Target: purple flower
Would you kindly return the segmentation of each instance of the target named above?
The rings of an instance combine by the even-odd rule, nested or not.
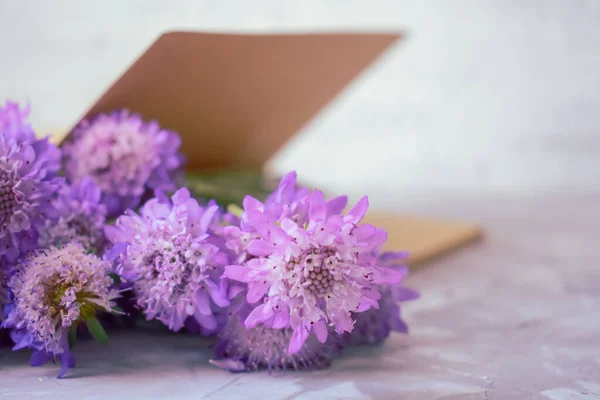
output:
[[[167,191],[175,190],[182,171],[183,157],[179,150],[182,141],[176,133],[161,128],[156,121],[144,122],[139,114],[132,114],[126,108],[107,115],[101,114],[90,120],[84,120],[75,128],[64,147],[66,177],[71,182],[90,176],[102,190],[102,202],[106,204],[109,216],[116,216],[126,209],[137,207],[144,196],[156,189]]]
[[[313,336],[309,338],[297,353],[289,353],[287,349],[294,332],[290,327],[278,328],[270,328],[260,325],[250,329],[245,328],[243,321],[252,308],[246,304],[243,311],[237,312],[229,318],[228,324],[219,335],[219,340],[215,348],[216,359],[210,361],[213,365],[231,372],[245,372],[265,368],[270,371],[292,369],[296,370],[309,369],[322,369],[330,366],[333,357],[341,351],[340,335],[329,335],[325,343],[321,343]]]
[[[38,244],[41,249],[53,246],[59,247],[72,241],[78,241],[86,250],[90,250],[99,255],[103,254],[106,243],[104,228],[106,217],[106,207],[100,203],[101,191],[91,178],[85,178],[70,185],[65,185],[60,192],[55,204],[60,216],[58,221],[48,221],[45,227],[41,230]]]
[[[191,198],[188,190],[184,188],[173,194],[172,201],[162,196],[151,199],[141,208],[140,215],[130,211],[118,218],[115,226],[106,228],[107,237],[115,245],[106,256],[116,261],[116,270],[122,279],[133,284],[138,306],[145,312],[147,319],[158,319],[173,330],[179,330],[185,325],[193,326],[198,325],[203,334],[214,334],[225,324],[225,313],[223,309],[229,305],[228,294],[229,286],[227,280],[219,279],[228,258],[218,245],[218,241],[211,233],[209,227],[217,222],[215,216],[218,206],[201,207],[195,199]]]
[[[419,298],[419,293],[411,289],[401,285],[380,285],[378,289],[382,296],[379,302],[379,308],[372,308],[362,313],[357,313],[355,317],[356,321],[353,332],[345,334],[345,342],[352,345],[373,344],[382,343],[389,335],[393,331],[401,333],[408,333],[408,326],[401,317],[401,311],[398,302],[410,301]],[[395,269],[404,275],[408,273],[407,268],[401,263],[407,258],[408,254],[400,252],[397,253],[387,252],[379,255],[379,264]]]
[[[32,366],[40,365],[57,357],[61,359],[63,366],[59,377],[63,376],[68,367],[74,366],[74,358],[68,346],[68,331],[85,321],[91,331],[90,323],[96,321],[95,316],[97,311],[109,311],[115,306],[114,299],[118,297],[118,292],[111,288],[113,281],[108,275],[112,267],[111,263],[87,252],[79,243],[70,243],[58,248],[54,247],[32,253],[19,264],[9,282],[9,287],[12,293],[12,303],[8,305],[9,312],[3,326],[12,329],[11,335],[16,344],[14,350],[26,347],[35,349],[31,359]]]
[[[48,219],[53,219],[57,216],[52,201],[64,181],[56,176],[60,166],[60,151],[46,139],[36,139],[32,129],[25,119],[28,114],[28,109],[21,110],[15,103],[7,103],[6,107],[0,107],[0,264],[14,263],[18,257],[36,248],[39,231],[44,227]]]
[[[276,192],[263,203],[249,196],[244,199],[244,208],[239,229],[232,228],[226,229],[231,236],[230,248],[237,247],[245,256],[238,258],[242,263],[226,266],[224,276],[248,284],[247,302],[251,304],[261,302],[245,319],[245,328],[252,329],[261,323],[268,328],[290,327],[293,331],[288,350],[291,354],[300,351],[312,332],[322,344],[326,342],[330,325],[339,334],[352,331],[354,323],[353,314],[378,306],[380,295],[376,285],[401,283],[402,274],[392,269],[378,265],[375,253],[387,238],[386,232],[371,225],[360,223],[368,208],[367,197],[362,198],[346,215],[341,214],[347,203],[345,195],[326,202],[321,191],[296,190],[296,174],[292,171],[282,179]]]

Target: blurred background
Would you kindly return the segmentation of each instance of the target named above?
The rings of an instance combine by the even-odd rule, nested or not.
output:
[[[0,0],[0,97],[31,103],[33,124],[42,130],[67,129],[96,96],[164,30],[180,29],[235,32],[405,31],[409,37],[366,72],[298,135],[272,162],[278,172],[296,168],[304,180],[353,195],[369,193],[375,206],[390,207],[400,199],[426,195],[438,199],[453,196],[523,196],[563,193],[591,193],[600,190],[600,2],[591,0],[535,1],[462,1],[342,0],[167,1],[21,1]]]

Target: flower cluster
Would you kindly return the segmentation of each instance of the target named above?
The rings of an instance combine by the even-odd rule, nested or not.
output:
[[[89,120],[84,120],[76,127],[63,147],[65,163],[65,172],[69,182],[85,178],[92,178],[102,191],[102,201],[107,207],[109,216],[116,216],[127,209],[137,207],[144,196],[156,189],[170,191],[176,189],[183,163],[183,157],[178,151],[182,141],[176,133],[162,129],[156,121],[145,122],[139,114],[133,114],[125,109],[110,114],[101,114]]]
[[[85,178],[70,185],[65,185],[55,203],[59,217],[57,221],[47,221],[46,226],[41,230],[38,245],[41,249],[53,246],[60,246],[74,241],[80,243],[84,248],[97,254],[102,255],[107,244],[104,232],[106,217],[106,207],[100,203],[101,195],[101,189],[89,178]]]
[[[60,358],[62,368],[59,377],[76,364],[72,350],[78,332],[88,333],[101,344],[108,340],[100,321],[105,313],[123,314],[123,309],[163,324],[175,332],[180,330],[218,337],[213,364],[229,371],[312,369],[327,367],[344,346],[383,342],[392,331],[407,332],[407,326],[401,318],[398,302],[417,298],[417,293],[400,285],[407,271],[403,264],[406,253],[381,253],[388,233],[362,221],[369,205],[365,196],[347,211],[346,195],[327,200],[321,191],[297,186],[295,171],[283,176],[276,190],[263,201],[246,195],[241,207],[193,198],[188,189],[179,187],[183,162],[178,135],[123,109],[80,122],[60,149],[43,139],[38,139],[27,120],[29,110],[9,102],[0,111],[0,322],[15,343],[14,349],[33,348],[32,366]]]
[[[9,103],[0,108],[0,264],[4,266],[12,264],[21,256],[37,247],[37,241],[40,230],[45,225],[47,220],[56,218],[57,214],[53,201],[62,183],[62,179],[56,176],[60,166],[60,151],[46,139],[37,139],[31,127],[26,121],[29,109],[21,109],[14,103]]]
[[[109,255],[115,260],[117,273],[127,282],[132,282],[139,307],[143,309],[148,319],[158,319],[174,330],[180,330],[189,318],[194,320],[205,333],[215,333],[219,327],[218,309],[229,306],[227,281],[219,280],[228,258],[214,242],[209,232],[211,225],[216,223],[215,218],[218,205],[202,208],[186,189],[179,189],[170,200],[161,196],[150,200],[141,208],[139,215],[130,211],[119,217],[114,227],[107,227],[106,232],[114,246]]]
[[[28,120],[29,108],[21,108],[17,103],[7,102],[0,110],[0,320],[4,332],[8,331],[15,343],[14,350],[26,347],[34,349],[31,360],[33,365],[39,365],[56,357],[60,358],[63,364],[62,376],[68,367],[75,364],[67,342],[75,339],[76,327],[85,323],[89,331],[103,341],[104,332],[95,317],[97,312],[111,310],[116,293],[113,288],[113,280],[108,276],[113,266],[100,258],[106,244],[103,232],[106,212],[105,206],[99,204],[101,191],[89,178],[84,178],[68,186],[60,176],[62,152],[46,138],[38,139]]]
[[[353,313],[359,313],[378,306],[378,300],[382,297],[375,285],[400,283],[403,275],[395,270],[379,266],[375,253],[387,238],[386,232],[367,224],[358,225],[368,209],[368,201],[363,197],[346,215],[341,214],[347,203],[344,198],[326,202],[322,192],[317,190],[307,193],[303,190],[300,194],[295,190],[296,176],[294,171],[283,178],[278,190],[265,204],[248,196],[244,202],[244,226],[233,231],[234,247],[245,234],[257,235],[244,247],[250,258],[242,265],[230,265],[226,267],[224,276],[248,284],[247,300],[250,304],[261,302],[245,320],[246,328],[252,328],[261,323],[268,327],[289,327],[294,331],[288,349],[292,353],[299,352],[311,333],[315,334],[323,344],[328,337],[328,325],[332,325],[337,333],[352,332],[354,325]]]
[[[3,326],[14,329],[15,348],[30,347],[36,350],[32,359],[33,364],[42,363],[58,355],[67,354],[63,361],[63,375],[69,365],[74,364],[74,357],[69,354],[68,331],[82,322],[94,323],[97,311],[111,310],[115,304],[114,299],[118,297],[118,292],[110,287],[112,282],[108,274],[111,270],[111,264],[92,254],[87,254],[84,248],[78,243],[69,243],[60,248],[52,247],[47,250],[40,250],[31,254],[18,265],[15,273],[10,280],[9,287],[15,297]]]

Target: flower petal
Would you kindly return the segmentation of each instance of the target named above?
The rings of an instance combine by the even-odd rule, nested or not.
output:
[[[392,295],[395,301],[408,301],[416,299],[420,297],[420,295],[418,291],[402,286],[397,286],[399,287],[394,287],[392,290]]]
[[[290,321],[289,311],[286,306],[286,311],[282,310],[274,314],[272,323],[271,328],[276,329],[281,329],[287,327]]]
[[[243,202],[243,206],[245,213],[249,213],[253,211],[261,211],[261,213],[264,209],[264,206],[262,202],[251,196],[248,195],[244,197]]]
[[[288,348],[288,352],[292,354],[299,352],[302,348],[308,337],[310,332],[308,330],[304,325],[300,325],[294,329],[292,337]]]
[[[362,297],[361,300],[356,312],[361,313],[370,309],[370,308],[379,309],[379,304],[377,300],[374,300],[366,297]]]
[[[195,309],[195,314],[210,315],[212,312],[209,297],[207,293],[203,290],[199,290],[196,294],[195,303],[196,308]]]
[[[178,190],[173,194],[172,199],[174,204],[177,205],[185,203],[190,197],[190,193],[188,189],[184,187]]]
[[[209,363],[219,368],[233,373],[240,372],[244,372],[249,371],[245,363],[239,360],[228,358],[219,360],[209,360]]]
[[[56,379],[62,379],[65,375],[68,370],[68,368],[74,368],[75,366],[75,359],[73,353],[67,350],[66,351],[62,353],[60,357],[61,361],[61,369],[59,374]]]
[[[353,322],[350,316],[347,312],[343,310],[338,310],[335,314],[334,324],[335,328],[338,333],[349,332],[353,331]]]
[[[391,328],[395,331],[401,333],[408,333],[408,326],[400,317],[396,317],[391,319]]]
[[[246,328],[249,329],[256,327],[257,324],[265,321],[273,316],[273,312],[271,306],[267,303],[263,303],[254,309],[247,317],[244,322]]]
[[[290,171],[284,176],[282,178],[279,183],[278,188],[274,193],[274,197],[273,200],[278,203],[290,203],[293,199],[294,194],[296,185],[297,175],[296,171]]]
[[[313,331],[315,334],[320,343],[325,343],[327,339],[328,333],[328,329],[326,324],[324,320],[319,320],[319,321],[313,324]]]
[[[378,229],[374,226],[369,224],[364,224],[357,227],[357,228],[352,231],[352,235],[355,237],[358,242],[362,242],[363,241],[368,240],[374,236]]]
[[[229,306],[230,302],[226,297],[226,287],[225,290],[221,290],[224,284],[225,286],[227,281],[223,281],[220,286],[210,280],[206,280],[205,282],[208,287],[210,296],[214,303],[221,307],[225,307]]]
[[[324,221],[326,216],[326,207],[323,193],[318,190],[314,190],[311,194],[310,199],[309,212],[309,216],[310,220],[315,221]]]
[[[275,246],[268,242],[260,239],[256,239],[251,241],[248,245],[247,250],[250,254],[257,256],[267,256],[271,254],[275,250]]]
[[[285,244],[289,239],[287,233],[280,227],[267,222],[257,224],[256,229],[261,236],[266,240],[274,244]]]
[[[400,251],[396,252],[384,252],[379,256],[379,260],[386,263],[388,262],[397,261],[404,261],[409,258],[409,254],[410,255],[408,251]]]
[[[195,317],[199,324],[205,328],[206,329],[211,331],[217,328],[217,323],[215,318],[214,315],[205,315],[197,313],[196,312]]]
[[[30,365],[33,367],[40,366],[53,359],[53,355],[44,350],[34,350],[30,358]]]
[[[217,211],[218,210],[218,206],[213,206],[206,209],[200,221],[200,226],[201,232],[206,232],[209,226],[212,221],[213,217]]]
[[[372,283],[379,284],[397,284],[402,282],[404,275],[400,272],[396,270],[390,268],[380,267],[375,266],[373,269],[374,274],[373,275],[373,279]]]
[[[363,218],[367,211],[369,206],[368,198],[369,197],[365,196],[360,199],[350,211],[344,216],[344,221],[348,223],[348,222],[356,224]]]
[[[107,239],[113,243],[126,242],[129,238],[130,237],[126,234],[120,229],[112,225],[105,225],[104,230],[105,236],[106,234]]]
[[[262,278],[257,281],[248,284],[247,301],[252,304],[255,303],[262,298],[270,287],[270,282],[266,278]]]
[[[345,194],[334,198],[326,202],[326,210],[327,216],[335,215],[336,214],[340,214],[345,208],[347,206],[348,198]]]
[[[186,225],[187,229],[192,235],[196,236],[200,233],[206,231],[201,229],[200,220],[202,216],[202,209],[196,200],[191,198],[186,201],[185,206],[187,213],[187,218]]]
[[[376,289],[375,288],[367,286],[363,288],[362,292],[363,296],[373,300],[378,300],[382,297],[380,292]]]
[[[242,292],[245,290],[245,287],[240,285],[231,285],[229,288],[227,296],[230,299],[232,299],[236,297]]]
[[[221,277],[225,277],[231,279],[241,282],[245,282],[246,283],[250,281],[249,274],[251,271],[251,269],[245,266],[237,265],[230,265],[225,267],[224,271]]]

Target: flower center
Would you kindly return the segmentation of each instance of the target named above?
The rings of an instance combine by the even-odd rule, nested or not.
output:
[[[15,194],[13,182],[6,178],[0,178],[0,226],[6,226],[10,221],[13,214],[18,210],[20,201],[19,197]]]
[[[186,237],[178,237],[172,241],[156,239],[151,252],[145,251],[140,258],[134,257],[142,262],[136,263],[141,278],[136,285],[138,292],[150,302],[165,301],[171,304],[175,304],[184,297],[204,288],[204,281],[206,276],[203,272],[206,262],[207,255],[201,245],[197,243],[189,243]]]
[[[291,260],[287,267],[287,271],[284,275],[284,280],[291,289],[291,293],[302,292],[307,292],[316,297],[323,298],[327,296],[331,291],[335,282],[341,280],[342,276],[340,272],[337,268],[339,260],[334,249],[326,248],[313,248],[305,251],[302,255]]]
[[[46,292],[46,296],[48,309],[48,313],[51,318],[60,317],[63,327],[68,327],[89,317],[94,315],[98,306],[87,299],[95,297],[92,293],[76,292],[73,287],[66,285],[61,285],[54,288],[47,287]]]
[[[104,155],[94,157],[89,168],[90,175],[96,177],[96,183],[106,192],[116,192],[125,195],[130,194],[131,187],[139,191],[150,174],[153,151],[145,136],[125,125],[121,125],[116,131],[110,133],[106,141],[109,151]]]

